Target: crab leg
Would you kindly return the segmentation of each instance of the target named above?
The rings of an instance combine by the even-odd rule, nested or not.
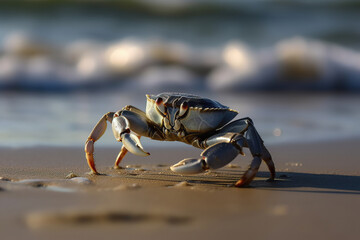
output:
[[[123,145],[120,152],[119,153],[116,160],[113,168],[116,169],[120,169],[120,166],[119,165],[122,160],[128,152],[128,151],[124,145]],[[148,153],[142,150],[141,154],[141,156],[146,156],[151,154],[149,153]],[[143,155],[142,153],[144,152],[147,155]],[[140,140],[140,137],[139,138]]]
[[[107,126],[107,121],[112,122],[114,112],[108,112],[107,114],[103,115],[103,116],[98,122],[90,134],[85,144],[85,151],[87,162],[93,174],[98,174],[97,170],[96,169],[93,155],[94,151],[94,143],[101,138],[101,136],[105,133]]]
[[[239,187],[247,185],[251,182],[256,175],[263,159],[266,163],[270,171],[271,175],[270,180],[274,180],[275,176],[275,167],[270,154],[263,144],[263,142],[252,123],[251,123],[248,128],[245,134],[247,144],[252,155],[254,157],[248,169],[244,174],[240,180],[236,182],[235,186]]]
[[[248,147],[254,158],[247,171],[242,178],[243,181],[239,180],[237,186],[241,186],[249,184],[254,177],[258,171],[257,166],[260,166],[261,162],[255,157],[258,156],[266,163],[271,175],[269,179],[270,181],[274,180],[275,176],[275,166],[271,156],[269,152],[264,145],[263,141],[254,126],[253,121],[249,118],[243,118],[230,123],[219,130],[217,134],[211,137],[206,140],[207,145],[212,144],[217,141],[220,140],[218,136],[222,137],[226,136],[230,137],[229,132],[237,132],[246,136],[242,141],[237,140],[237,145],[241,144],[241,147]],[[241,150],[239,154],[243,154]],[[237,139],[235,137],[233,140]]]
[[[215,169],[223,167],[233,160],[239,154],[243,154],[243,147],[248,147],[253,157],[253,159],[248,169],[241,178],[234,186],[240,187],[248,185],[256,175],[263,159],[266,162],[271,174],[270,180],[274,180],[275,176],[275,167],[270,154],[263,144],[263,142],[252,123],[251,119],[243,119],[238,121],[233,125],[229,124],[215,134],[204,141],[200,145],[207,147],[201,154],[202,158],[196,159],[185,159],[170,167],[172,171],[182,173],[197,173],[202,172],[208,169]],[[239,130],[241,133],[228,132],[226,131]]]
[[[111,122],[114,136],[116,140],[123,143],[121,150],[118,155],[114,164],[114,168],[119,168],[120,163],[127,153],[128,151],[134,154],[142,156],[147,156],[150,154],[144,150],[139,140],[142,135],[157,140],[165,140],[163,133],[152,121],[148,119],[145,113],[139,109],[132,106],[127,106],[117,112],[109,112],[102,117],[91,132],[85,144],[85,151],[88,164],[93,174],[99,174],[96,169],[93,155],[94,151],[94,144],[104,133],[107,127],[107,121]]]
[[[126,146],[122,146],[121,151],[120,151],[114,164],[114,169],[120,169],[120,166],[119,165],[123,158],[124,158],[128,151],[125,147]]]
[[[262,153],[261,155],[263,162],[264,160],[270,172],[271,176],[268,180],[269,181],[274,181],[276,175],[275,166],[275,165],[272,159],[271,155],[267,149],[263,144],[262,147]]]

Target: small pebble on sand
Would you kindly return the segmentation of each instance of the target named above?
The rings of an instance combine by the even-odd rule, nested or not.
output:
[[[241,167],[235,164],[228,164],[227,167],[230,168],[239,168]]]
[[[174,185],[173,187],[182,187],[193,186],[186,181],[183,181],[181,182],[180,182]]]
[[[72,178],[69,180],[80,184],[90,184],[93,182],[87,178],[81,177],[73,177],[75,178]]]
[[[141,168],[141,165],[126,165],[125,169],[126,168],[128,169],[131,168],[135,168],[133,169],[140,168]]]
[[[137,168],[134,170],[139,171],[146,171],[146,169],[142,168]]]
[[[71,172],[64,178],[69,179],[70,179],[78,177],[78,175],[74,174],[76,173]]]

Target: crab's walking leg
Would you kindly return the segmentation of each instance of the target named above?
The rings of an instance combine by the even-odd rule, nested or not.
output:
[[[271,175],[268,181],[274,181],[276,174],[275,165],[272,159],[271,155],[267,149],[263,144],[262,147],[263,149],[262,154],[262,160],[264,160],[269,170]]]
[[[124,158],[128,151],[125,147],[126,146],[122,146],[121,150],[118,155],[114,165],[114,169],[120,169],[120,166],[119,165],[123,158]]]
[[[236,183],[236,186],[243,186],[249,184],[255,176],[261,163],[261,159],[266,163],[271,175],[269,179],[271,181],[273,181],[275,177],[275,166],[271,156],[267,149],[264,145],[263,141],[257,131],[253,124],[253,121],[249,118],[243,118],[230,123],[222,128],[218,132],[218,136],[222,133],[236,132],[244,135],[244,146],[249,148],[251,153],[254,158],[251,163],[248,169],[245,173],[243,177]],[[213,137],[206,141],[211,143],[211,139],[218,140]]]
[[[235,186],[239,187],[247,185],[251,182],[257,173],[261,163],[262,159],[266,162],[271,174],[270,180],[273,180],[275,176],[275,167],[270,154],[263,144],[263,142],[252,123],[251,119],[245,118],[247,119],[241,119],[229,124],[218,131],[212,136],[195,145],[201,146],[206,148],[201,154],[202,158],[198,159],[185,159],[176,164],[171,167],[171,170],[182,173],[196,173],[204,171],[208,169],[215,169],[223,167],[233,160],[239,153],[243,155],[243,147],[248,147],[253,157],[253,159],[248,169],[241,178],[235,185]]]
[[[114,164],[114,169],[120,169],[121,167],[119,165],[122,160],[128,152],[128,151],[124,145],[123,145],[120,152],[119,153]],[[141,154],[144,152],[142,151],[140,155],[143,156],[150,155],[150,153],[145,152],[144,151],[145,155]],[[140,140],[140,135],[139,138]]]
[[[101,138],[101,136],[105,133],[107,126],[107,121],[112,122],[114,112],[108,112],[107,114],[103,115],[103,117],[97,123],[87,139],[86,143],[85,144],[85,149],[86,157],[87,161],[92,173],[94,174],[98,174],[97,170],[96,169],[93,155],[94,151],[94,144],[97,140]]]
[[[256,175],[261,164],[262,158],[261,160],[262,152],[262,141],[260,137],[257,133],[255,128],[253,126],[251,122],[246,132],[245,133],[246,141],[250,151],[253,157],[253,159],[249,166],[248,170],[246,171],[240,180],[236,182],[235,186],[239,187],[247,185],[251,182]]]

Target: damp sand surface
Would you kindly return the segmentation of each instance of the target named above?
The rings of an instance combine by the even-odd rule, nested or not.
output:
[[[151,156],[143,158],[128,154],[121,164],[122,169],[111,169],[112,164],[119,149],[96,147],[96,161],[99,171],[105,175],[97,176],[89,175],[82,148],[39,147],[35,148],[3,148],[0,152],[0,227],[1,239],[62,239],[70,238],[97,239],[104,236],[109,239],[217,239],[225,237],[251,239],[307,239],[322,238],[326,239],[357,238],[360,233],[357,220],[360,212],[360,163],[357,152],[360,139],[351,139],[304,143],[295,143],[269,146],[277,168],[277,178],[275,182],[266,182],[269,174],[264,164],[250,187],[238,189],[231,185],[241,176],[250,160],[250,157],[239,157],[228,166],[215,171],[194,175],[181,175],[170,172],[169,166],[184,158],[198,156],[199,150],[181,145],[177,148],[150,148]]]

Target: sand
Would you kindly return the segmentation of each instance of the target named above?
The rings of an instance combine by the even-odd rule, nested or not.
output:
[[[244,188],[236,188],[231,185],[241,176],[250,160],[250,157],[239,157],[228,166],[218,170],[196,175],[181,176],[170,171],[169,166],[184,158],[197,156],[201,151],[179,144],[179,148],[164,149],[160,148],[146,149],[151,152],[151,156],[144,158],[128,154],[121,164],[123,169],[116,170],[111,168],[119,149],[96,146],[96,162],[99,171],[105,174],[100,176],[89,176],[82,148],[50,147],[22,148],[15,149],[7,148],[0,149],[0,239],[97,239],[104,236],[108,239],[217,239],[225,238],[235,239],[357,239],[360,233],[358,222],[360,210],[360,161],[357,149],[360,139],[341,139],[331,141],[269,145],[278,172],[276,182],[265,182],[269,175],[264,163],[250,187]]]

